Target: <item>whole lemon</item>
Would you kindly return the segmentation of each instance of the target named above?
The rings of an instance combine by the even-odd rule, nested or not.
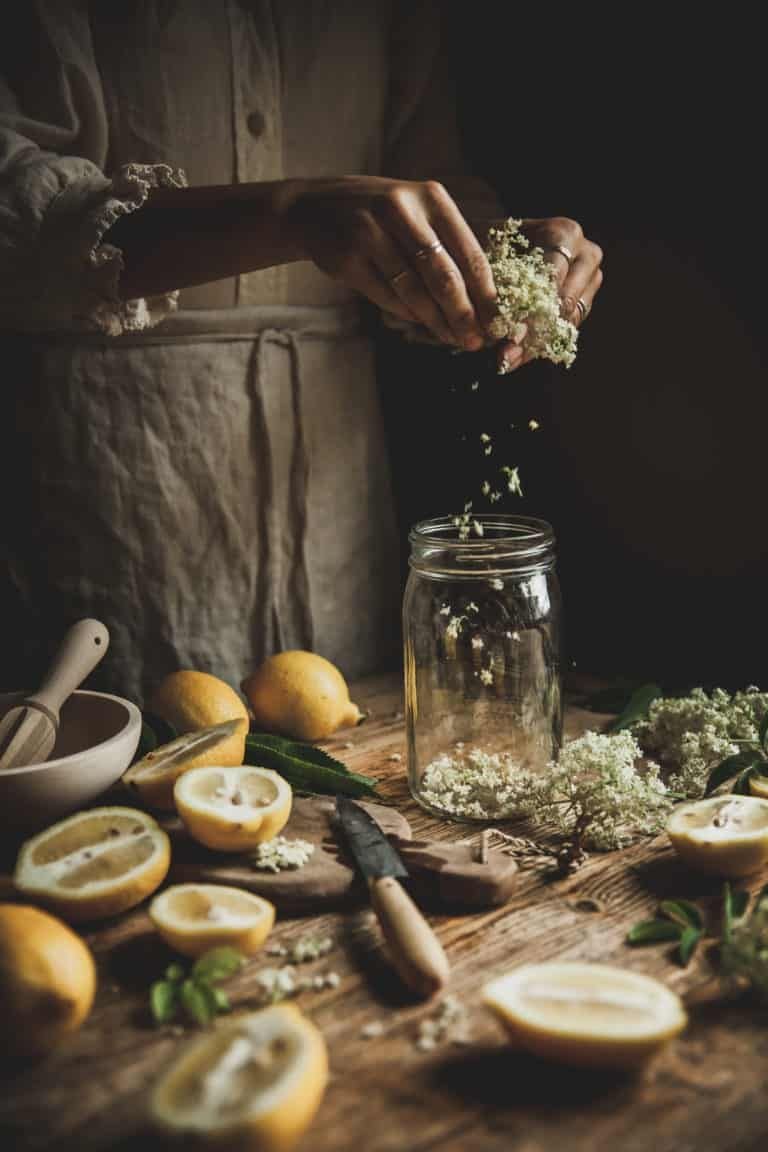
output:
[[[156,690],[149,704],[149,711],[167,722],[181,735],[229,720],[242,720],[239,731],[227,740],[217,745],[215,751],[215,763],[220,766],[241,765],[245,754],[245,738],[249,725],[247,708],[235,690],[222,680],[210,674],[192,670],[181,670],[167,676]]]
[[[310,742],[326,738],[338,729],[359,723],[362,718],[359,708],[350,701],[348,686],[341,673],[331,662],[316,654],[307,651],[293,650],[274,655],[263,663],[242,685],[258,726],[268,731],[282,734],[298,740]]]
[[[85,942],[57,918],[32,906],[0,903],[0,1017],[4,1041],[16,1054],[41,1055],[50,1051],[81,1026],[91,1010],[96,988],[96,970],[92,955]]]

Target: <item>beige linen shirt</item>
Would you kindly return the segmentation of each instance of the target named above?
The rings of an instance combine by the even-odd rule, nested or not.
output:
[[[458,170],[453,118],[442,91],[439,20],[433,5],[381,0],[119,0],[65,3],[37,0],[6,34],[6,64],[0,82],[0,323],[5,331],[5,388],[15,419],[4,427],[16,450],[8,509],[2,609],[6,684],[32,674],[35,654],[71,620],[87,613],[107,622],[113,642],[101,681],[138,701],[156,680],[176,667],[204,668],[234,683],[276,648],[316,649],[353,677],[390,662],[397,639],[398,566],[388,467],[370,339],[353,294],[309,263],[282,266],[152,300],[118,301],[121,253],[102,237],[122,211],[139,211],[153,182],[216,184],[362,172],[415,177]]]

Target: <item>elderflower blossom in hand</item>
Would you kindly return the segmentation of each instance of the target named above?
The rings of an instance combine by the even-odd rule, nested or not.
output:
[[[641,773],[634,766],[643,753],[629,731],[606,735],[590,732],[564,746],[558,763],[550,763],[544,775],[521,773],[514,781],[515,803],[520,813],[538,822],[554,822],[560,834],[570,841],[577,851],[588,847],[602,852],[619,848],[640,834],[654,834],[662,829],[663,818],[671,807],[665,786],[660,779],[658,766],[652,763]]]
[[[486,251],[496,287],[498,314],[491,323],[489,331],[494,339],[521,341],[525,352],[532,359],[545,359],[570,367],[576,358],[578,329],[561,315],[561,306],[553,267],[546,259],[542,249],[532,246],[520,230],[522,221],[511,218],[501,225],[489,230]]]

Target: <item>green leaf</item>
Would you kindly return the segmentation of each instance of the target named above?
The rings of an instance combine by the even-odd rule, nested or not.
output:
[[[680,939],[684,930],[668,920],[655,919],[641,922],[632,927],[626,937],[626,942],[632,945],[640,945]]]
[[[153,728],[144,720],[142,720],[141,730],[139,742],[132,763],[137,762],[150,752],[155,750],[158,745],[158,741],[157,736]]]
[[[176,738],[179,734],[173,726],[165,720],[154,714],[148,711],[144,711],[142,719],[144,724],[151,730],[156,742],[156,747],[167,743]]]
[[[192,979],[186,979],[181,986],[180,995],[181,1003],[188,1017],[199,1025],[206,1026],[214,1016],[208,997],[203,989]]]
[[[617,732],[631,727],[645,718],[653,701],[662,696],[662,691],[659,685],[651,683],[642,686],[634,691],[630,699],[621,713],[608,727],[608,732]]]
[[[768,737],[768,712],[767,710],[760,724],[758,731],[758,738],[760,746],[768,753],[768,747],[767,743]]]
[[[184,968],[181,964],[174,962],[167,967],[165,971],[165,979],[174,982],[179,982],[184,979],[186,973]]]
[[[729,882],[725,882],[723,892],[723,919],[722,938],[724,942],[730,941],[733,923],[744,915],[749,903],[749,892],[744,890],[733,891]]]
[[[196,960],[192,970],[191,976],[194,981],[211,983],[228,978],[237,972],[245,964],[245,957],[233,948],[227,947],[219,947],[207,951]]]
[[[708,796],[717,788],[745,768],[752,767],[762,760],[753,749],[739,752],[728,757],[719,763],[712,771],[709,776],[704,795]]]
[[[150,989],[150,1006],[153,1018],[159,1024],[167,1023],[175,1017],[178,1005],[179,994],[177,985],[168,981],[161,981],[153,982]]]
[[[662,901],[659,907],[662,915],[683,928],[692,927],[702,932],[704,926],[702,916],[697,906],[687,900]]]
[[[276,735],[264,733],[250,733],[248,738],[265,747],[271,748],[276,751],[293,758],[336,770],[345,774],[349,774],[351,770],[341,761],[336,759],[324,750],[310,744],[293,741]]]
[[[209,987],[209,989],[216,1012],[221,1013],[225,1013],[231,1011],[231,1004],[228,996],[222,989],[215,987]]]
[[[245,763],[270,768],[276,771],[296,790],[334,795],[341,794],[353,797],[376,794],[376,781],[366,777],[319,762],[317,758],[307,759],[275,747],[272,742],[273,738],[267,743],[262,743],[259,736],[247,736],[246,741]],[[303,745],[287,744],[291,750],[302,749]],[[321,750],[313,749],[313,755]]]
[[[753,765],[739,774],[731,790],[733,794],[742,795],[751,795],[749,783],[753,775],[760,774],[759,768]]]
[[[587,698],[587,706],[592,711],[618,714],[626,707],[633,694],[642,683],[636,679],[620,676],[604,687],[593,693]]]
[[[680,960],[683,966],[687,966],[703,934],[699,929],[691,926],[685,929],[680,937],[679,950]]]

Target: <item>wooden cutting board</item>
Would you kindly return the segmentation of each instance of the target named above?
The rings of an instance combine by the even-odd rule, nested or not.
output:
[[[295,797],[291,816],[282,834],[286,838],[307,840],[316,846],[311,858],[302,868],[273,873],[253,869],[246,855],[235,854],[228,856],[210,851],[191,839],[177,819],[164,824],[172,839],[171,881],[193,881],[226,884],[245,888],[270,900],[284,914],[300,914],[344,907],[365,900],[365,886],[338,838],[334,826],[335,802],[329,797]],[[372,803],[361,803],[399,850],[410,877],[408,884],[420,900],[448,912],[452,908],[485,908],[504,904],[514,890],[517,867],[513,860],[498,852],[489,852],[486,863],[480,863],[471,845],[412,840],[409,822],[393,807]]]

